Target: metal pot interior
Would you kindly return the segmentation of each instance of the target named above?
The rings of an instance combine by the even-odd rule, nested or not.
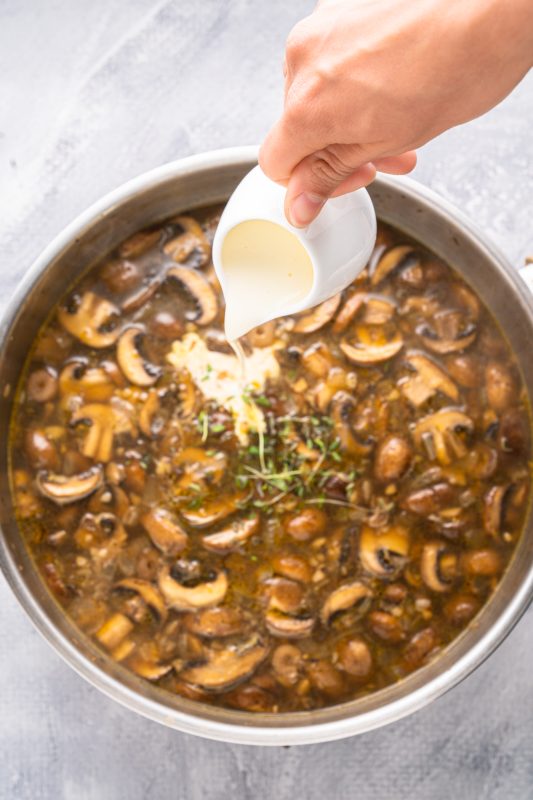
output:
[[[248,714],[190,701],[149,685],[107,657],[73,626],[41,582],[16,528],[9,489],[7,440],[14,393],[24,363],[37,331],[68,287],[98,259],[135,230],[187,209],[225,201],[242,176],[256,163],[250,149],[237,149],[168,166],[137,180],[103,204],[95,215],[89,211],[81,225],[76,224],[40,258],[14,300],[3,324],[0,358],[0,442],[0,520],[3,536],[0,541],[0,559],[4,574],[38,629],[76,670],[112,697],[143,714],[182,730],[231,741],[281,744],[327,740],[368,730],[414,711],[462,679],[502,640],[527,606],[533,582],[533,534],[530,508],[524,536],[500,585],[471,628],[450,644],[438,659],[401,682],[362,699],[321,710],[288,714]],[[481,240],[454,211],[435,201],[432,195],[412,182],[380,178],[369,189],[379,218],[403,230],[455,267],[470,283],[500,323],[518,359],[531,402],[533,395],[533,370],[529,356],[533,332],[533,308],[529,297],[499,255]]]

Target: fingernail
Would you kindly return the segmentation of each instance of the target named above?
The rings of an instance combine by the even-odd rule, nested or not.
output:
[[[296,227],[304,227],[311,223],[313,219],[317,216],[326,199],[318,195],[307,193],[302,193],[294,198],[290,204],[289,211],[290,222]]]

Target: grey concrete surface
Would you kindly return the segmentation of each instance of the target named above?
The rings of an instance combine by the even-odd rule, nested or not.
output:
[[[158,0],[0,0],[0,307],[35,256],[62,227],[100,195],[143,170],[184,155],[212,148],[260,141],[281,106],[281,61],[284,39],[293,23],[314,5],[303,0],[206,0],[194,2]],[[496,654],[461,686],[413,717],[368,735],[333,744],[287,749],[256,749],[197,740],[143,720],[105,698],[72,672],[35,632],[4,583],[0,580],[0,794],[2,800],[220,799],[331,800],[414,800],[527,800],[533,797],[533,613],[528,613]],[[456,203],[496,240],[517,266],[533,251],[533,74],[499,108],[471,124],[450,132],[423,150],[415,177]]]

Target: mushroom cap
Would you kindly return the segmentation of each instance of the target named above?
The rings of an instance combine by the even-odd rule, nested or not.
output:
[[[393,525],[381,531],[373,529],[369,526],[364,526],[361,531],[359,542],[359,555],[362,566],[369,572],[381,577],[397,574],[407,561],[409,552],[409,534],[407,529],[399,525]]]
[[[87,291],[81,298],[76,295],[71,299],[70,304],[61,306],[58,312],[58,318],[62,326],[72,335],[88,346],[99,349],[108,347],[114,344],[120,333],[120,328],[117,326],[111,329],[107,329],[111,320],[115,317],[119,318],[120,310],[113,303],[91,291]]]
[[[335,615],[340,612],[345,611],[353,607],[357,604],[361,604],[361,615],[363,615],[369,604],[364,601],[369,601],[372,595],[371,589],[366,585],[360,581],[356,581],[342,585],[335,589],[328,597],[323,605],[320,613],[320,617],[323,624],[327,626]]]
[[[486,493],[484,497],[483,516],[484,527],[491,536],[497,537],[501,534],[504,518],[506,502],[508,501],[513,485],[511,484],[497,485],[490,488]]]
[[[158,585],[169,607],[178,611],[187,611],[214,606],[222,602],[227,592],[228,584],[226,573],[222,570],[216,573],[215,577],[193,586],[184,586],[172,577],[169,568],[166,564],[161,571],[158,578]]]
[[[207,650],[205,663],[180,669],[180,677],[187,682],[201,687],[207,691],[218,692],[227,690],[239,684],[252,675],[268,654],[268,647],[254,639],[244,647],[230,647],[220,650],[211,649]]]
[[[353,427],[351,421],[356,409],[356,401],[352,395],[344,391],[339,391],[335,393],[331,402],[331,417],[335,426],[335,431],[341,443],[341,447],[344,451],[353,455],[368,455],[374,447],[374,440],[371,438],[365,441],[360,439]]]
[[[227,605],[206,608],[195,613],[187,614],[183,619],[183,623],[188,631],[203,638],[209,639],[216,638],[216,639],[229,637],[241,633],[245,625],[245,620],[239,610]]]
[[[76,502],[90,495],[103,484],[103,469],[101,465],[96,465],[85,472],[71,476],[58,475],[43,471],[38,474],[36,480],[37,487],[41,494],[58,505],[64,505]]]
[[[146,360],[141,353],[141,347],[145,334],[142,328],[135,326],[126,329],[121,335],[117,344],[117,360],[121,370],[129,382],[141,387],[148,387],[153,385],[161,374],[161,370]]]
[[[71,416],[70,425],[75,426],[82,423],[89,425],[89,429],[85,437],[82,448],[82,454],[97,461],[108,462],[112,456],[113,442],[114,436],[125,433],[133,434],[136,430],[131,417],[126,410],[117,404],[90,403],[76,410]]]
[[[448,465],[451,461],[450,450],[456,457],[462,457],[467,454],[467,450],[457,435],[459,431],[472,431],[474,427],[473,420],[469,417],[459,408],[448,407],[441,409],[433,414],[424,417],[416,423],[414,430],[414,438],[417,445],[431,441],[435,456],[441,464]]]
[[[188,541],[188,536],[171,513],[161,508],[152,508],[141,517],[141,523],[152,541],[156,546],[160,550],[166,555],[172,556],[180,553],[187,547]]]
[[[164,622],[168,616],[168,612],[163,597],[157,588],[148,581],[137,578],[124,578],[114,585],[114,589],[119,590],[133,592],[139,595],[156,616],[160,622]]]
[[[362,291],[356,291],[348,296],[337,314],[335,321],[333,324],[332,329],[335,334],[342,333],[347,328],[366,301],[367,297],[367,293]]]
[[[286,614],[274,608],[267,610],[265,617],[265,623],[268,630],[273,636],[278,637],[295,639],[304,638],[310,635],[315,623],[314,617],[308,615],[304,616]]]
[[[62,398],[78,395],[91,402],[105,402],[115,393],[116,387],[107,372],[100,367],[89,367],[82,361],[72,361],[63,368],[59,377],[59,390]]]
[[[453,401],[459,400],[459,391],[457,386],[435,362],[426,355],[417,351],[411,350],[405,356],[405,363],[416,372],[415,376],[406,378],[401,384],[401,391],[413,405],[417,407],[421,405],[439,390]]]
[[[165,243],[163,250],[166,254],[172,257],[174,261],[181,263],[190,261],[190,255],[196,254],[195,263],[188,265],[198,268],[203,266],[209,262],[211,253],[211,247],[201,226],[193,217],[182,215],[172,220],[172,223],[178,225],[184,230]]]
[[[397,269],[403,266],[410,257],[416,256],[416,250],[411,244],[401,244],[376,252],[377,258],[376,263],[371,265],[371,272],[370,281],[372,286],[377,286],[387,278]]]
[[[260,522],[260,516],[256,515],[250,518],[241,519],[237,520],[225,528],[212,534],[202,536],[202,544],[208,550],[217,553],[223,554],[228,553],[245,542],[258,531]]]
[[[453,579],[446,578],[442,575],[441,568],[441,562],[444,556],[450,555],[456,565],[457,560],[448,547],[442,542],[435,541],[424,544],[420,561],[420,573],[425,584],[434,591],[440,593],[449,591],[453,586]]]
[[[477,327],[474,321],[465,319],[461,312],[451,309],[442,309],[434,315],[431,322],[427,321],[417,327],[416,332],[421,339],[427,349],[440,354],[449,354],[467,349],[475,341],[477,334]],[[462,317],[465,324],[460,328],[457,320]]]
[[[381,363],[390,359],[397,355],[403,347],[403,338],[398,332],[393,339],[384,344],[364,344],[359,342],[355,344],[351,344],[345,341],[340,343],[340,348],[347,358],[353,363],[363,366]]]
[[[341,301],[341,292],[316,306],[299,317],[296,322],[293,329],[294,333],[306,334],[318,331],[328,323],[336,313]]]
[[[168,272],[166,276],[174,278],[180,282],[196,302],[198,309],[198,313],[192,317],[195,323],[202,326],[210,324],[215,318],[218,312],[218,304],[216,295],[213,288],[207,279],[201,273],[186,267],[179,266],[171,268]]]
[[[191,526],[199,529],[206,528],[224,519],[232,514],[236,511],[247,496],[245,493],[237,493],[237,494],[215,499],[204,504],[201,508],[195,509],[182,509],[180,513],[183,519]]]

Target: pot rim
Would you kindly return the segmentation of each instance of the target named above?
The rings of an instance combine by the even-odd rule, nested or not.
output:
[[[225,742],[262,745],[310,744],[334,740],[369,731],[400,719],[421,708],[461,681],[490,655],[515,625],[528,606],[533,592],[533,569],[529,572],[489,629],[449,669],[438,674],[413,691],[388,703],[357,715],[324,722],[313,722],[313,716],[320,717],[320,712],[303,712],[310,721],[306,722],[296,714],[282,727],[275,724],[276,715],[254,715],[247,724],[226,723],[184,712],[167,706],[135,691],[92,663],[53,623],[38,601],[25,586],[14,557],[4,537],[0,535],[0,566],[15,595],[39,632],[74,670],[109,697],[144,716],[187,733]],[[257,146],[243,146],[216,150],[179,159],[143,173],[100,198],[62,230],[44,250],[26,273],[10,299],[0,325],[0,349],[3,345],[24,299],[50,263],[76,238],[122,203],[138,193],[193,171],[257,162]],[[525,295],[522,280],[498,248],[466,217],[449,202],[415,181],[404,177],[380,175],[375,181],[380,188],[400,189],[406,199],[427,205],[443,214],[463,231],[507,277],[521,295]],[[528,292],[522,299],[533,320],[533,301]],[[259,717],[272,717],[272,724],[262,725],[257,722]],[[323,710],[331,712],[343,705]]]

